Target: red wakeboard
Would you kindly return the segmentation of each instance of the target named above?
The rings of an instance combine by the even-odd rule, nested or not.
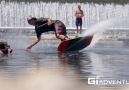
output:
[[[83,49],[90,45],[90,44],[92,40],[93,36],[88,36],[86,37],[80,37],[73,39],[64,41],[60,43],[58,47],[58,51],[62,52],[67,51],[78,51]]]

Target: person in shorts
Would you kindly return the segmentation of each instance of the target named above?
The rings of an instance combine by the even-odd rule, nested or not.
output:
[[[42,32],[43,33],[51,31],[55,32],[56,39],[57,38],[61,40],[61,41],[68,40],[70,39],[68,38],[65,25],[63,24],[64,23],[58,20],[52,20],[48,18],[37,18],[34,16],[29,16],[27,19],[28,23],[31,25],[35,26],[35,30],[37,37],[34,41],[33,43],[32,41],[32,45],[31,43],[27,48],[27,49],[31,49],[34,45],[36,45],[41,39]]]
[[[80,5],[78,5],[78,8],[75,12],[76,21],[75,21],[77,32],[78,35],[79,33],[78,28],[80,25],[80,35],[82,32],[82,18],[84,15],[83,11],[82,10]]]

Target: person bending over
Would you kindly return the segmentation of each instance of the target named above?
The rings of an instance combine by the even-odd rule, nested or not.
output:
[[[41,40],[41,34],[46,32],[53,31],[55,32],[56,39],[57,38],[61,40],[61,41],[68,40],[70,39],[68,38],[65,25],[60,21],[58,20],[52,20],[48,18],[37,18],[34,16],[30,16],[26,18],[28,19],[27,20],[29,24],[35,26],[35,30],[37,37],[32,44],[27,47],[27,50],[30,49],[35,45]]]

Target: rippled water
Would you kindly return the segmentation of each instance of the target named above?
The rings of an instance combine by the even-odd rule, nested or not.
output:
[[[29,75],[33,81],[27,82],[28,87],[30,82],[32,82],[29,89],[24,89],[20,87],[25,82],[18,79],[23,79],[28,80],[25,73],[31,73],[31,71],[40,71],[38,70],[45,71],[57,70],[58,72],[62,72],[64,75],[75,79],[79,79],[83,83],[87,84],[87,79],[91,77],[95,77],[99,76],[99,78],[119,80],[119,79],[124,80],[129,80],[129,71],[128,73],[129,67],[129,60],[128,62],[129,54],[129,44],[122,41],[101,41],[97,42],[95,46],[87,48],[79,52],[74,52],[58,53],[57,48],[60,41],[58,40],[43,40],[39,43],[30,51],[25,51],[25,49],[33,40],[31,36],[27,36],[26,33],[29,34],[26,30],[24,35],[24,31],[16,30],[8,31],[1,30],[0,37],[6,39],[13,49],[13,53],[9,56],[5,56],[0,58],[0,90],[37,90],[38,86],[39,90],[45,90],[39,87],[43,85],[37,84],[36,89],[31,86],[34,86],[33,82],[40,80],[44,81],[41,76],[37,77],[40,78],[37,80],[36,76]],[[77,7],[77,2],[71,3],[56,3],[48,2],[50,3],[40,2],[27,3],[25,2],[6,2],[3,0],[0,3],[1,7],[0,12],[1,12],[0,19],[1,20],[0,25],[2,27],[28,27],[26,20],[27,15],[34,15],[38,17],[49,17],[53,19],[58,19],[64,22],[67,25],[65,26],[75,28],[75,23],[74,25],[75,20],[74,13]],[[121,17],[121,18],[128,17],[129,11],[128,9],[129,5],[127,4],[123,5],[113,4],[114,3],[102,5],[104,4],[85,3],[81,3],[81,5],[85,15],[83,23],[83,27],[87,28],[88,27],[95,24],[95,23],[105,19]],[[109,88],[113,88],[117,89],[120,85],[112,85],[106,86],[104,85],[99,87]],[[128,23],[125,19],[125,23],[117,26],[117,27],[128,28]],[[9,79],[16,80],[14,84],[11,80],[11,82],[7,83],[3,82],[3,78]],[[18,83],[16,82],[24,82],[20,84],[19,89],[14,89],[14,85]],[[48,80],[51,77],[50,74],[46,74]],[[11,89],[2,89],[2,83],[4,88],[8,87]],[[54,83],[58,83],[54,79]],[[62,90],[68,90],[67,88]],[[34,34],[32,31],[31,35]],[[102,24],[103,28],[105,26]],[[50,89],[45,89],[48,90],[52,90]],[[56,89],[51,89],[54,90],[58,90]],[[23,85],[23,87],[27,87],[25,86]],[[52,6],[53,8],[49,7]],[[108,26],[107,24],[104,25]],[[49,88],[49,83],[48,86]]]
[[[50,70],[58,68],[62,69],[62,72],[66,73],[67,76],[73,77],[77,76],[77,78],[81,80],[86,83],[87,83],[87,78],[90,77],[94,77],[99,76],[103,78],[113,79],[117,80],[118,79],[129,80],[129,71],[128,73],[129,67],[128,68],[129,63],[128,59],[129,57],[128,53],[129,53],[128,47],[124,47],[123,42],[116,41],[116,42],[106,41],[108,42],[98,42],[96,45],[96,46],[83,50],[79,52],[74,52],[58,53],[56,49],[57,49],[58,43],[61,41],[55,40],[42,40],[41,42],[30,51],[28,52],[23,49],[25,48],[15,48],[12,46],[14,49],[14,51],[12,55],[10,56],[6,56],[1,58],[0,67],[0,74],[6,75],[10,77],[11,78],[15,78],[23,75],[22,73],[31,71],[32,70],[38,70],[41,68],[46,68],[46,67]]]

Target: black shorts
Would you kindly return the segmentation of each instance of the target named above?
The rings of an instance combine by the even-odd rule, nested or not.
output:
[[[82,18],[76,18],[76,26],[82,26]]]

